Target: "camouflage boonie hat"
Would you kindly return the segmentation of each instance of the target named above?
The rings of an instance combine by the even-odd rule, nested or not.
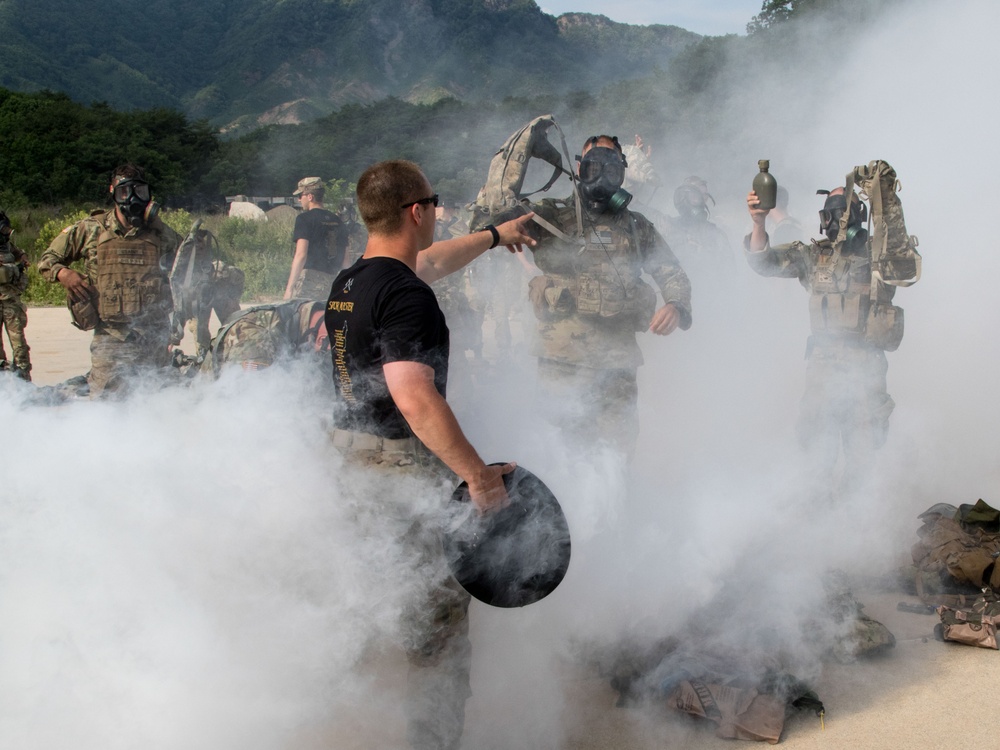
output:
[[[293,192],[293,196],[298,196],[316,189],[321,189],[325,188],[322,178],[318,177],[305,177],[298,182],[297,189]]]

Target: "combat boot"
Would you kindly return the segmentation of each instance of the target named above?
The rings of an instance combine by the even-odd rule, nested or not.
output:
[[[30,370],[27,368],[14,368],[13,371],[15,375],[21,379],[29,382],[31,381]]]

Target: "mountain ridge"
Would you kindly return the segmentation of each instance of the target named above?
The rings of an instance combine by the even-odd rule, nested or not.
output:
[[[555,17],[544,13],[534,0],[234,0],[151,0],[139,10],[123,0],[52,0],[41,6],[23,0],[0,0],[0,25],[8,31],[0,42],[0,86],[16,91],[54,90],[83,103],[100,101],[118,109],[165,107],[180,110],[193,119],[206,119],[225,132],[244,132],[262,125],[306,122],[352,103],[370,103],[390,96],[414,103],[429,103],[450,97],[465,101],[564,93],[642,77],[666,67],[676,54],[703,37],[675,26],[630,26],[596,14],[568,13]]]

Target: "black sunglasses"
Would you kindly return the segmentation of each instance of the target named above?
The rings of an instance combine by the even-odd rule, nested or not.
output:
[[[399,209],[405,209],[417,205],[424,205],[433,204],[435,208],[439,206],[439,195],[437,194],[432,195],[432,196],[401,205]]]

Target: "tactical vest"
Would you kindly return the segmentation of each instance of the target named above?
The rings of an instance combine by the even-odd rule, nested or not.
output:
[[[151,238],[121,237],[105,228],[100,234],[97,241],[97,272],[98,312],[101,320],[107,323],[128,323],[143,315],[159,310],[166,314],[169,310],[171,297],[166,273],[160,264],[160,248]]]
[[[0,285],[4,285],[13,284],[21,280],[24,275],[17,264],[19,259],[13,252],[9,243],[0,246]]]
[[[652,287],[642,280],[638,257],[638,248],[634,248],[634,228],[629,221],[629,232],[606,222],[587,228],[584,235],[585,244],[572,264],[580,270],[571,274],[546,273],[542,293],[544,301],[542,317],[560,318],[575,313],[581,317],[626,322],[637,330],[645,329],[655,310],[656,294]],[[537,292],[538,285],[536,281],[533,291]]]
[[[891,304],[892,289],[881,287],[876,300],[872,301],[870,260],[868,256],[845,255],[833,250],[831,243],[825,240],[813,246],[808,282],[810,292],[810,322],[812,334],[822,337],[854,338],[878,349],[892,351],[898,348],[903,332],[903,310]]]

